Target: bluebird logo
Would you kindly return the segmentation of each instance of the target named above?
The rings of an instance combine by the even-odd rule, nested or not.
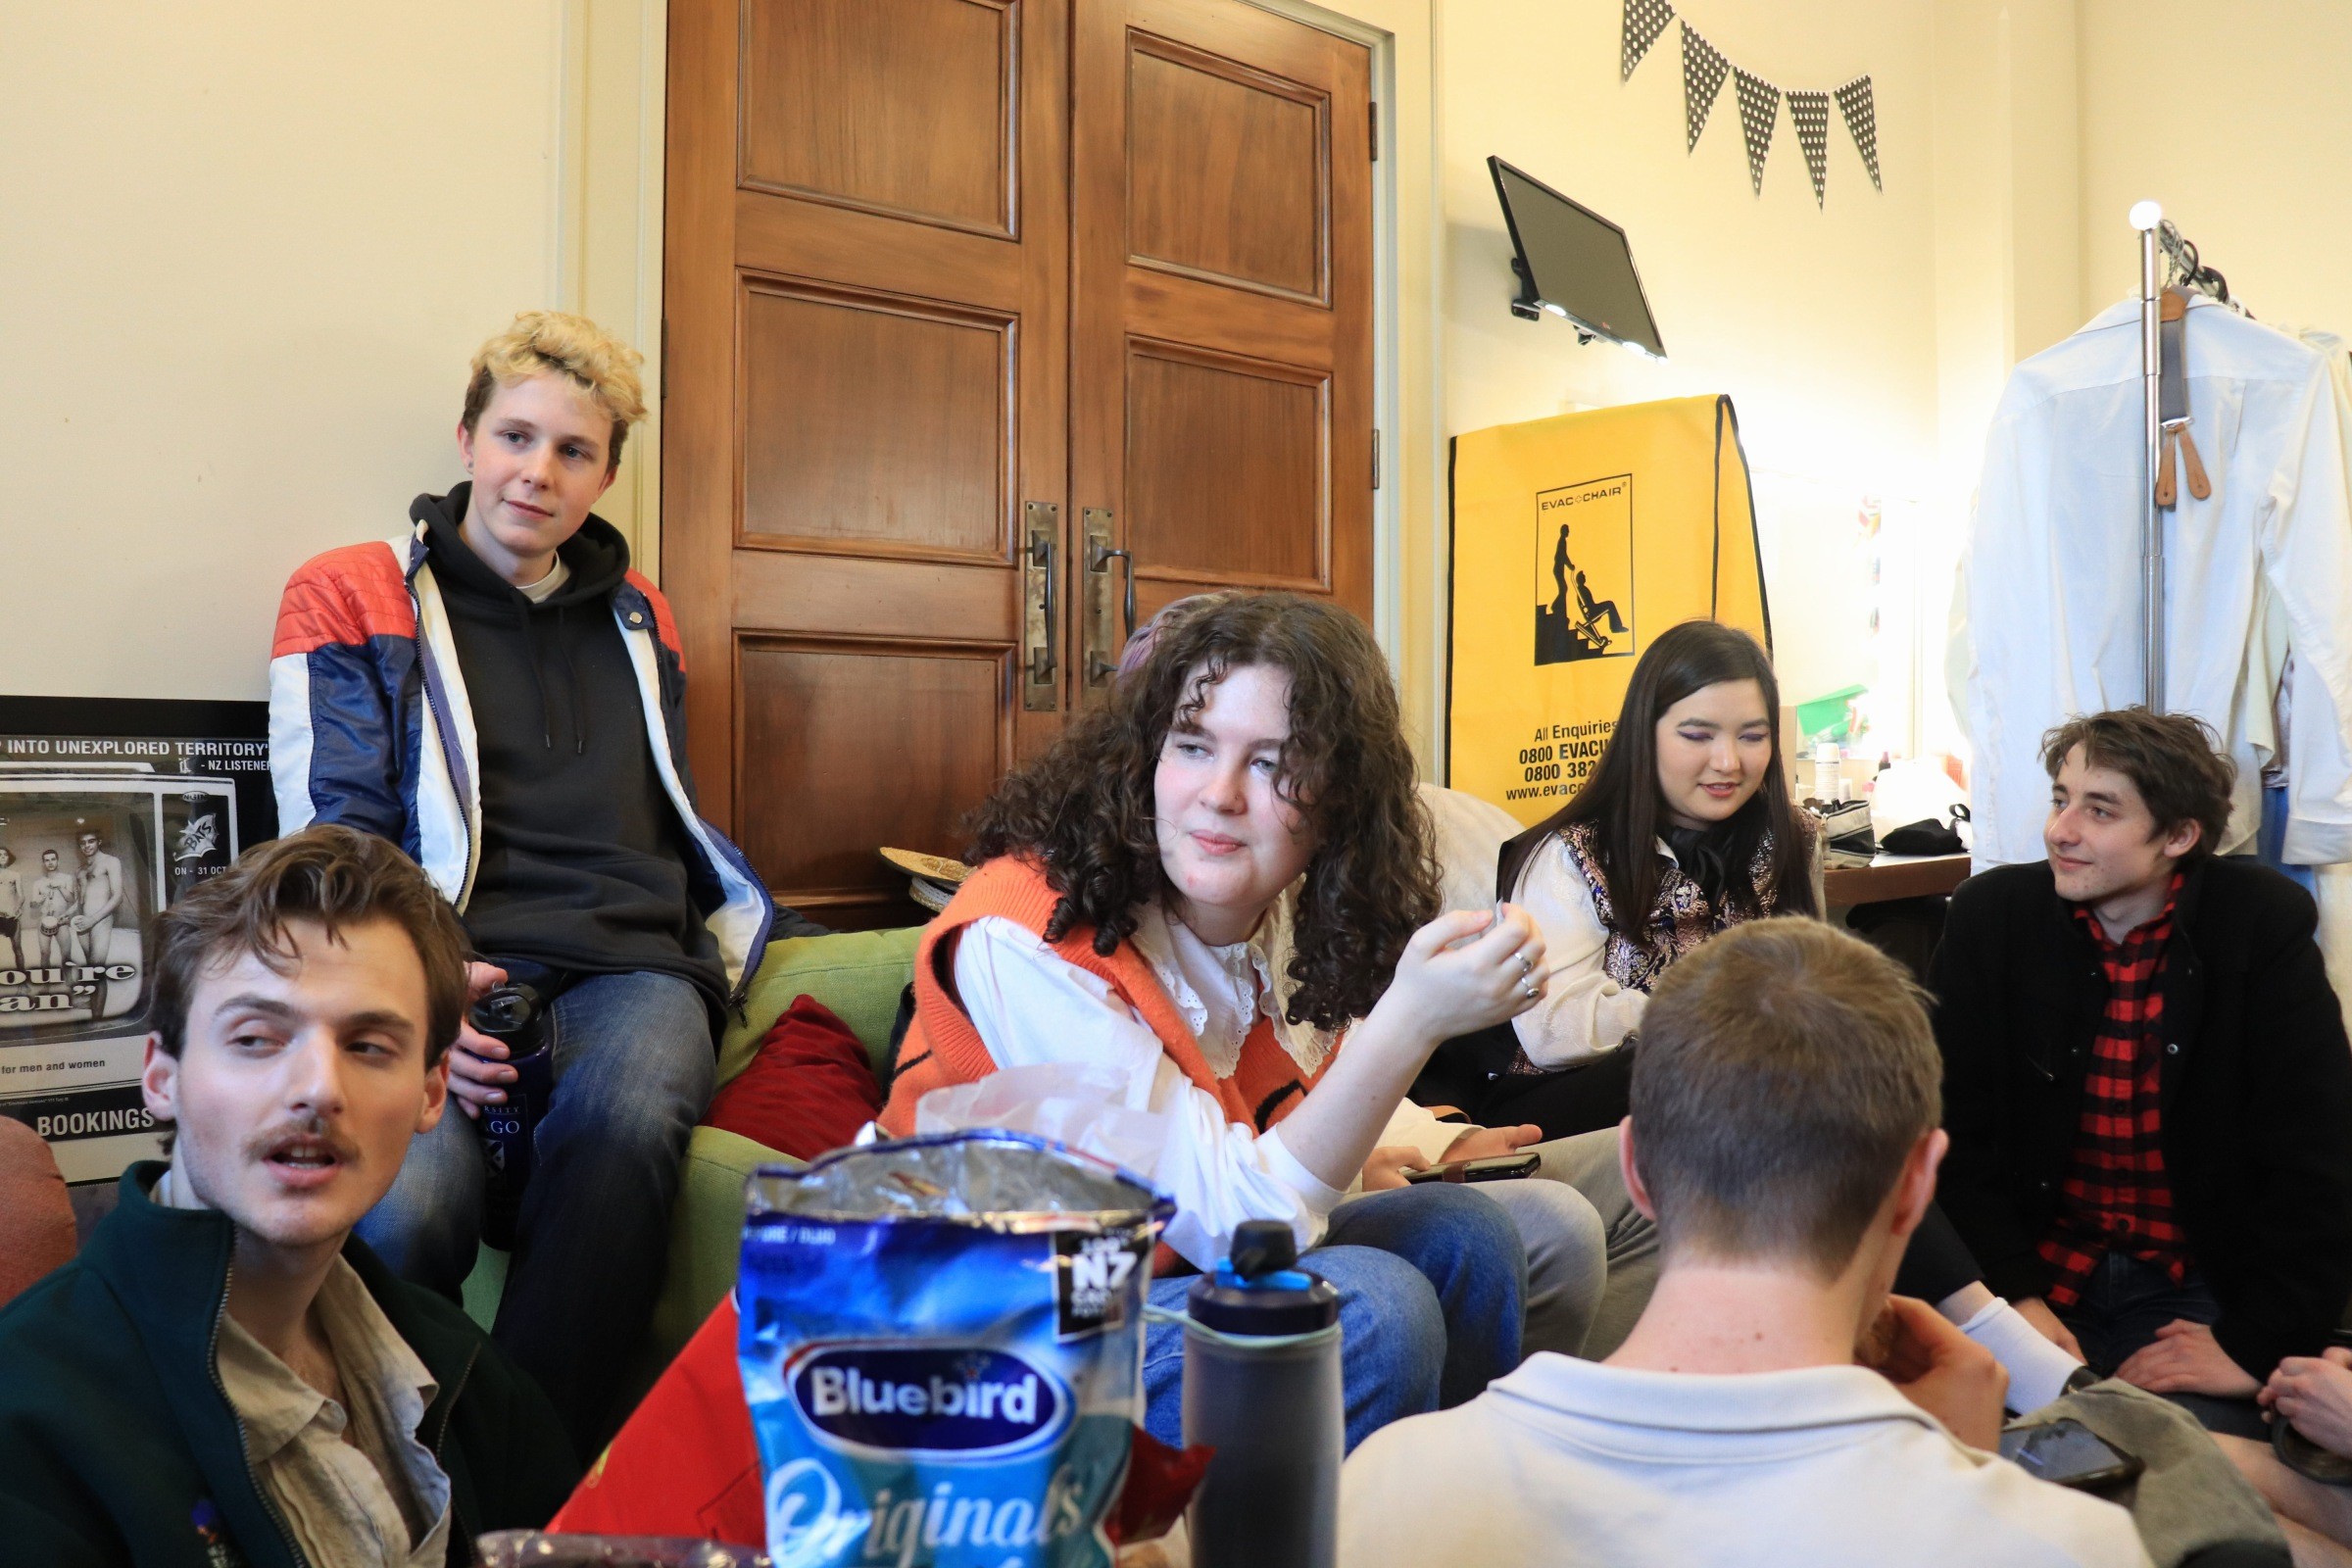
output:
[[[834,1446],[901,1454],[978,1458],[1010,1452],[1050,1439],[1067,1424],[1070,1400],[1056,1377],[1016,1356],[978,1346],[817,1345],[807,1347],[789,1374],[792,1396],[808,1425]]]

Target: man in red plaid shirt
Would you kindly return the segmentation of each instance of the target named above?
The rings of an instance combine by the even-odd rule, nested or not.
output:
[[[2241,1423],[2253,1414],[2219,1402],[2250,1398],[2282,1355],[2317,1355],[2343,1317],[2352,1289],[2352,1051],[2315,941],[2316,907],[2300,886],[2252,860],[2214,855],[2229,825],[2233,772],[2199,720],[2136,709],[2077,718],[2044,739],[2053,787],[2044,863],[1989,869],[1957,892],[1932,971],[1951,1146],[1938,1197],[1995,1292],[2096,1370],[2185,1400],[2214,1426]]]

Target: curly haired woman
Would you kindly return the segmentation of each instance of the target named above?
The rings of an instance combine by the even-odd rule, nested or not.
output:
[[[1195,1268],[1214,1263],[1243,1220],[1279,1219],[1313,1249],[1305,1264],[1340,1288],[1348,1446],[1391,1419],[1465,1399],[1519,1360],[1525,1270],[1512,1217],[1490,1196],[1457,1186],[1417,1186],[1348,1197],[1429,1053],[1446,1037],[1505,1020],[1543,996],[1544,947],[1525,915],[1510,907],[1438,915],[1437,876],[1388,667],[1364,626],[1344,611],[1293,595],[1206,598],[1162,620],[1145,661],[1040,760],[1007,778],[978,815],[974,874],[926,933],[915,966],[915,1011],[881,1125],[906,1136],[924,1092],[1045,1061],[1107,1066],[1125,1078],[1124,1105],[1162,1116],[1168,1132],[1152,1177],[1179,1204],[1165,1241]],[[1154,1324],[1146,1348],[1147,1425],[1163,1440],[1177,1437],[1182,1336]],[[1583,1200],[1555,1182],[1535,1201],[1573,1205],[1596,1253],[1598,1225]],[[1509,1140],[1480,1129],[1447,1151],[1461,1158]],[[1156,1282],[1154,1300],[1180,1304],[1186,1281]]]

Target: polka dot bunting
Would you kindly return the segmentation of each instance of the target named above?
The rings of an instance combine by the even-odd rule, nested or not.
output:
[[[1733,72],[1754,194],[1760,195],[1762,173],[1775,128],[1781,97],[1780,89],[1735,66]]]
[[[1621,81],[1628,80],[1650,47],[1662,33],[1675,15],[1673,8],[1666,0],[1626,0],[1623,17]]]
[[[1818,206],[1826,207],[1829,104],[1835,101],[1877,190],[1885,190],[1877,146],[1874,91],[1871,75],[1858,75],[1832,91],[1786,90],[1733,64],[1665,0],[1623,0],[1621,81],[1627,81],[1671,22],[1681,21],[1687,152],[1694,152],[1728,76],[1734,80],[1752,190],[1758,197],[1782,100],[1786,96]]]
[[[1681,25],[1684,60],[1684,80],[1686,96],[1687,152],[1694,149],[1729,70],[1726,59],[1684,20]]]
[[[1796,130],[1819,207],[1826,204],[1827,132],[1830,97],[1827,92],[1792,90],[1787,94],[1792,123]]]
[[[1836,89],[1834,96],[1876,188],[1884,190],[1876,139],[1875,107],[1871,76],[1864,74]]]

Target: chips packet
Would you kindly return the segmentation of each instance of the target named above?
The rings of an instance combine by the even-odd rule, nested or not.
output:
[[[740,1369],[761,1459],[768,1553],[780,1568],[1107,1568],[1113,1553],[1103,1523],[1119,1495],[1142,1404],[1143,1309],[1152,1248],[1173,1204],[1116,1167],[1029,1135],[968,1131],[837,1152],[801,1170],[765,1166],[752,1178],[737,1291]]]

